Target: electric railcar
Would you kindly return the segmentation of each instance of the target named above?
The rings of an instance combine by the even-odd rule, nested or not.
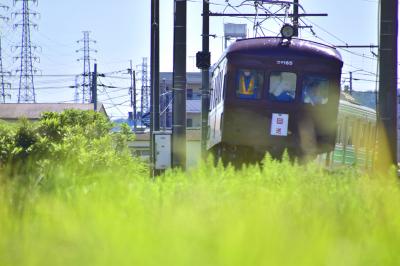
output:
[[[340,54],[335,48],[315,42],[299,39],[286,39],[278,37],[266,37],[239,40],[231,45],[212,69],[210,106],[208,125],[209,125],[207,147],[216,157],[226,161],[250,162],[256,160],[260,160],[268,151],[274,158],[280,158],[286,149],[291,156],[299,158],[315,157],[319,154],[332,152],[335,146],[340,88],[341,71],[343,64]]]
[[[340,100],[338,116],[337,138],[334,151],[319,156],[320,163],[333,167],[345,165],[357,165],[361,167],[370,168],[373,166],[376,143],[376,112],[375,110],[351,101]]]

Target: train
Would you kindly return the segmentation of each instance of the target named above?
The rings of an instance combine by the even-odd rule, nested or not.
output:
[[[316,42],[297,38],[271,37],[258,37],[238,40],[229,46],[211,70],[211,80],[210,105],[208,119],[207,149],[217,158],[221,158],[223,162],[231,162],[235,164],[258,161],[262,159],[267,151],[274,158],[281,159],[285,150],[290,157],[305,161],[313,159],[322,154],[332,154],[336,146],[338,123],[341,119],[338,115],[340,99],[340,84],[343,62],[340,54],[334,47]]]
[[[376,153],[377,137],[377,114],[375,110],[360,104],[350,97],[347,96],[340,100],[338,114],[338,123],[336,141],[334,150],[324,154],[320,154],[317,159],[320,164],[330,167],[336,167],[346,165],[355,165],[367,169],[373,168]]]

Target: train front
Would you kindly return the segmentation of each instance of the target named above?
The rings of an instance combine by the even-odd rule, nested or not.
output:
[[[224,109],[221,119],[221,145],[229,152],[236,151],[236,156],[248,157],[250,153],[262,157],[267,151],[275,157],[280,158],[284,150],[288,151],[290,155],[301,158],[310,157],[333,150],[335,145],[338,106],[340,95],[340,85],[341,69],[343,64],[340,54],[332,47],[317,43],[299,39],[285,40],[281,38],[253,38],[239,41],[230,46],[226,54],[226,76]]]

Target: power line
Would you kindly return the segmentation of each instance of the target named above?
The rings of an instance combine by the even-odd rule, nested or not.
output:
[[[131,79],[127,77],[125,77],[111,76],[105,75],[105,77],[113,79],[129,80]]]
[[[107,105],[111,105],[111,106],[116,108],[121,106],[126,107],[130,107],[130,104],[126,104],[131,102],[129,101],[131,100],[126,100],[126,101],[119,103],[107,103],[107,101],[102,101],[103,104]],[[123,115],[123,112],[122,113]]]
[[[346,47],[351,48],[352,45],[350,45],[345,41],[334,34],[325,29],[317,24],[305,18],[309,23],[321,30],[335,39],[344,44],[343,46],[339,45],[333,45],[333,44],[318,36],[315,32],[311,30],[313,35],[313,36],[320,40],[329,44],[332,46],[336,47],[341,50],[356,56],[372,60],[376,61],[377,59],[373,57],[368,56],[351,51],[347,49],[346,48]],[[374,45],[369,45],[367,46],[363,45],[364,48],[368,48],[372,49],[373,48],[378,48]]]
[[[129,96],[130,95],[122,95],[114,97],[110,97],[110,95],[109,94],[105,92],[104,94],[100,94],[102,95],[106,95],[108,97],[107,100],[111,100],[123,98],[125,97],[125,98]]]
[[[235,10],[238,14],[243,14],[234,6],[232,6],[228,1],[227,6],[228,8],[228,6]],[[264,30],[265,30],[274,34],[279,34],[268,29],[263,27],[260,25],[257,26],[259,27]],[[244,18],[252,23],[253,23],[254,26],[254,21],[245,16],[242,17]],[[225,12],[225,8],[223,13],[224,14]]]
[[[117,107],[114,102],[113,101],[113,100],[108,93],[106,89],[105,92],[108,98],[107,100],[108,100],[114,105],[115,105],[115,106],[114,107],[123,115],[125,115],[125,113],[120,110],[118,106]]]
[[[56,90],[68,88],[73,88],[75,87],[67,86],[51,86],[47,87],[35,87],[35,90]],[[11,87],[10,90],[19,90],[19,88],[17,87]]]

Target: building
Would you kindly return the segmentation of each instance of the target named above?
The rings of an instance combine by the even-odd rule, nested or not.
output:
[[[201,72],[188,72],[186,79],[187,83],[186,88],[187,97],[186,106],[186,113],[187,129],[186,133],[187,139],[187,167],[193,167],[200,161],[201,139],[201,93],[202,81]],[[173,72],[160,72],[160,129],[163,131],[171,132],[172,126],[172,88]],[[149,144],[149,132],[142,128],[138,128],[135,141],[131,142],[129,146],[134,154],[140,156],[145,159],[148,159],[150,155]]]
[[[193,167],[197,165],[200,160],[201,152],[201,130],[193,128],[188,128],[186,132],[186,140],[187,138],[186,146],[186,164],[187,168]],[[150,151],[149,147],[150,143],[149,132],[143,132],[139,133],[136,133],[136,137],[134,141],[129,143],[129,147],[131,150],[133,155],[139,156],[145,160],[149,160],[150,155]],[[170,133],[172,131],[166,131]]]
[[[201,88],[202,84],[201,79],[201,72],[188,72],[186,78],[187,83],[186,87],[187,99],[186,105],[187,117],[187,128],[201,128]],[[172,128],[172,86],[173,72],[160,72],[160,128]]]
[[[43,112],[62,112],[69,109],[86,110],[94,110],[94,103],[6,103],[4,104],[0,104],[0,120],[11,121],[11,122],[16,121],[21,118],[25,118],[29,120],[34,121],[39,120]],[[108,117],[108,116],[104,107],[103,104],[97,104],[97,111],[102,113]]]

